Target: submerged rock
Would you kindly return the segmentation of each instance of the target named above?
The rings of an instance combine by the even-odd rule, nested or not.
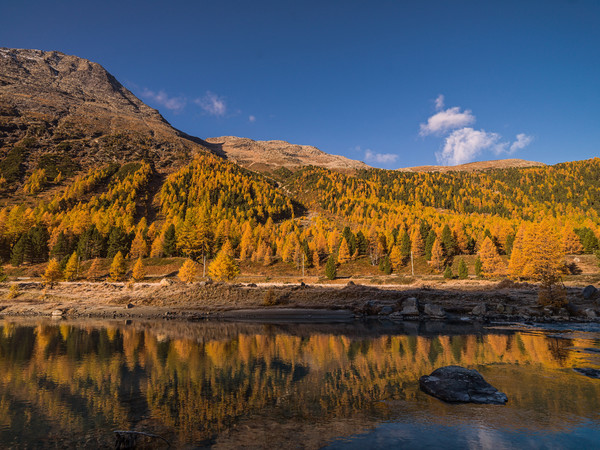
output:
[[[458,366],[447,366],[436,369],[428,376],[422,376],[419,381],[420,387],[422,391],[441,400],[452,403],[504,404],[508,401],[507,396],[486,382],[481,374],[475,370],[471,370]]]
[[[575,371],[581,374],[591,378],[600,379],[600,370],[591,368],[574,368]]]

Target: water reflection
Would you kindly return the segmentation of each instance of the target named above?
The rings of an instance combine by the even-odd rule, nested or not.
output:
[[[597,335],[580,333],[568,339],[549,336],[541,331],[515,331],[463,329],[432,330],[402,329],[400,325],[370,326],[362,324],[329,326],[289,325],[284,326],[228,323],[157,323],[0,321],[0,445],[51,446],[62,444],[93,447],[113,445],[112,429],[141,430],[162,435],[174,443],[231,447],[252,443],[257,446],[298,445],[317,448],[336,438],[370,430],[384,420],[456,427],[482,425],[472,433],[492,437],[500,429],[546,433],[567,432],[590,420],[596,424],[600,395],[600,382],[575,373],[570,368],[580,366],[598,367],[598,355],[582,349],[598,347]],[[499,408],[468,405],[448,405],[419,393],[417,379],[439,366],[455,364],[479,369],[490,382],[509,395],[509,405]]]

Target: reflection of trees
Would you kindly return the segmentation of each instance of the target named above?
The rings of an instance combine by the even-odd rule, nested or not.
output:
[[[595,409],[600,387],[583,377],[569,377],[567,390],[570,400],[562,401],[547,395],[534,379],[541,371],[573,367],[581,356],[566,349],[570,346],[593,347],[588,341],[550,339],[541,334],[523,333],[508,334],[415,336],[386,334],[366,337],[315,331],[305,334],[294,334],[260,326],[245,326],[237,334],[231,324],[224,325],[224,337],[219,337],[216,327],[199,328],[187,338],[163,329],[117,326],[106,327],[45,324],[18,326],[4,321],[0,335],[0,425],[14,433],[31,426],[39,430],[51,429],[65,433],[82,433],[89,429],[129,428],[144,416],[152,417],[152,426],[178,434],[181,441],[199,441],[216,435],[242,416],[268,408],[276,414],[313,420],[330,417],[349,417],[367,409],[378,415],[376,400],[415,398],[417,378],[440,366],[452,364],[474,367],[502,364],[531,369],[515,371],[509,384],[512,405],[559,412],[571,408],[583,412]],[[35,412],[28,417],[23,404],[29,404]]]

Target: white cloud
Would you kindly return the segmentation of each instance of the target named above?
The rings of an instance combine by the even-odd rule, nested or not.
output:
[[[183,110],[187,102],[186,97],[169,97],[163,89],[157,92],[145,88],[142,90],[141,95],[144,98],[154,102],[170,110],[177,112]]]
[[[208,113],[208,114],[216,116],[221,116],[225,115],[227,109],[225,101],[223,98],[207,90],[205,97],[199,98],[193,101]]]
[[[454,165],[463,164],[471,161],[484,150],[489,149],[496,151],[501,151],[506,147],[506,143],[499,143],[501,136],[496,133],[489,133],[482,130],[475,130],[469,127],[465,127],[454,131],[446,138],[442,152],[436,153],[436,158],[439,163],[446,165]]]
[[[441,93],[435,100],[436,113],[427,119],[427,123],[420,123],[420,136],[433,134],[446,137],[441,151],[436,153],[436,158],[439,163],[447,165],[463,164],[473,160],[484,151],[491,151],[497,155],[504,154],[511,154],[526,147],[533,141],[534,138],[523,133],[517,134],[515,142],[502,141],[500,134],[481,130],[476,130],[469,126],[475,123],[476,119],[470,110],[461,111],[460,107],[452,107],[444,110],[444,97]]]
[[[435,107],[438,111],[443,109],[445,105],[444,102],[445,98],[444,95],[441,94],[436,98],[435,103]]]
[[[394,154],[384,153],[378,153],[374,152],[370,149],[365,150],[365,160],[367,161],[374,162],[382,164],[390,164],[396,161],[398,155]]]
[[[475,117],[469,109],[461,112],[459,107],[452,107],[437,113],[430,117],[429,118],[426,124],[420,124],[420,135],[423,136],[431,134],[442,134],[453,129],[464,127],[473,124],[475,121]],[[436,100],[436,107],[438,103],[438,100]]]
[[[529,145],[533,140],[533,137],[527,135],[523,133],[521,133],[516,136],[517,139],[511,144],[508,152],[512,154],[513,153],[518,150],[522,149]]]
[[[256,117],[253,115],[249,115],[248,120],[251,124],[252,123],[256,121]]]

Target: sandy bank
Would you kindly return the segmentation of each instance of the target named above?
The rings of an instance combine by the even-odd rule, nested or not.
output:
[[[296,285],[206,283],[186,284],[168,281],[160,283],[115,283],[63,282],[51,289],[38,282],[15,282],[0,285],[0,316],[35,316],[124,318],[199,320],[210,319],[269,321],[346,321],[364,317],[374,317],[396,320],[464,320],[475,318],[479,320],[530,321],[596,321],[596,312],[600,317],[600,309],[596,299],[583,299],[581,287],[568,287],[567,293],[570,304],[568,309],[554,310],[538,306],[536,286],[524,283],[477,281],[470,280],[437,285],[371,286],[350,284],[333,286],[294,284]],[[406,315],[406,306],[416,298],[418,310]],[[18,296],[11,299],[9,291],[15,284]]]

